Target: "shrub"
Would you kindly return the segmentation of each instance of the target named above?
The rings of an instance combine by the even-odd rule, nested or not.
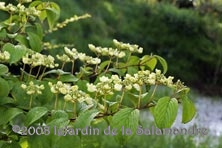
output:
[[[97,124],[102,122],[113,129],[116,127],[117,131],[113,133],[118,143],[124,145],[135,133],[139,124],[140,109],[150,109],[155,119],[156,126],[159,128],[171,127],[177,115],[179,102],[183,105],[183,117],[182,122],[187,124],[194,116],[196,111],[194,105],[188,97],[189,89],[180,80],[174,81],[172,76],[166,77],[167,67],[167,63],[163,58],[157,55],[145,55],[140,58],[137,56],[143,52],[143,48],[135,44],[124,43],[114,39],[113,43],[115,47],[102,47],[89,44],[88,47],[95,55],[90,56],[71,47],[66,47],[56,55],[49,54],[54,47],[60,47],[60,45],[53,45],[43,39],[48,34],[66,26],[67,24],[91,16],[87,14],[80,16],[74,16],[58,24],[60,8],[55,2],[48,2],[25,0],[21,0],[16,4],[6,4],[0,1],[0,9],[9,14],[8,18],[0,23],[1,28],[0,73],[0,110],[2,114],[0,122],[1,147],[63,147],[61,146],[72,147],[77,144],[80,147],[84,147],[86,142],[81,141],[86,133]],[[163,86],[171,90],[171,94],[165,96],[157,97],[157,86]],[[128,128],[128,135],[122,134],[123,130],[122,127]],[[162,71],[156,68],[157,62],[162,66]],[[67,64],[72,68],[64,69]],[[75,62],[80,62],[80,64],[76,66]],[[99,135],[100,129],[96,129]]]

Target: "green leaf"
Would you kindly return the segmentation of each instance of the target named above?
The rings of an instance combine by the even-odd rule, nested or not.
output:
[[[9,52],[10,54],[10,61],[9,59],[10,64],[12,64],[18,62],[26,53],[26,47],[23,45],[18,45],[14,46],[13,44],[8,43],[4,45],[2,50],[5,51]]]
[[[10,104],[14,104],[15,102],[15,100],[9,97],[4,97],[0,99],[0,105]]]
[[[74,127],[77,128],[84,128],[90,125],[91,121],[93,120],[95,116],[99,114],[99,111],[94,109],[95,110],[88,110],[81,113],[76,120],[74,124]]]
[[[156,66],[157,63],[157,59],[151,56],[147,55],[146,55],[142,57],[141,60],[140,64],[142,65],[146,65],[145,66],[149,67],[149,69],[153,71]],[[139,67],[143,70],[144,70],[144,66]]]
[[[111,127],[117,129],[118,133],[115,137],[117,141],[121,144],[125,144],[136,132],[139,121],[139,110],[137,109],[129,108],[125,108],[116,113],[113,117],[111,123]],[[130,130],[131,130],[132,134],[126,135],[126,133],[125,133],[127,129]]]
[[[10,109],[6,109],[2,112],[1,113],[2,115],[1,116],[0,125],[5,124],[10,121],[18,115],[24,112],[20,109],[16,108],[8,108]]]
[[[17,41],[21,44],[26,46],[27,48],[29,45],[29,44],[26,36],[24,35],[18,34],[15,39]]]
[[[6,29],[2,29],[1,25],[0,27],[0,39],[3,39],[7,37],[7,33]]]
[[[34,7],[38,10],[40,10],[40,15],[38,16],[41,22],[42,22],[46,19],[47,15],[45,9],[46,2],[39,1],[37,0],[38,1],[34,1],[28,6],[30,7]]]
[[[112,102],[105,100],[107,104],[107,109],[108,107],[107,112],[108,113],[116,113],[114,112],[118,111],[119,107],[119,102]]]
[[[31,25],[27,27],[26,28],[26,32],[29,32],[27,33],[31,32],[35,34],[39,37],[40,40],[42,40],[43,36],[43,29],[40,23],[35,23],[35,25]]]
[[[110,62],[111,61],[107,60],[103,62],[99,65],[99,73],[101,73],[105,68],[106,67],[107,67]]]
[[[27,114],[27,116],[25,124],[27,126],[31,125],[33,123],[39,119],[43,116],[48,112],[48,109],[44,107],[34,107],[36,108],[32,108]]]
[[[27,33],[29,38],[29,42],[31,49],[37,52],[40,52],[42,49],[42,42],[40,38],[37,34],[30,32]]]
[[[125,63],[119,62],[117,68],[117,69],[121,70],[121,73],[125,74],[127,70],[127,64]]]
[[[12,85],[14,85],[11,91],[11,94],[13,98],[16,102],[17,105],[21,108],[28,109],[29,104],[30,100],[29,96],[27,94],[26,96],[26,91],[23,89],[21,87],[22,82],[18,81],[17,81]]]
[[[163,72],[165,75],[166,71],[167,73],[168,67],[167,63],[165,59],[157,55],[154,55],[154,57],[156,57],[162,66],[163,68]]]
[[[70,72],[64,72],[63,70],[59,69],[52,69],[54,70],[50,70],[44,73],[43,76],[45,76],[49,74],[54,74],[61,75],[66,74],[70,74]]]
[[[31,7],[35,7],[41,4],[42,4],[44,3],[38,0],[34,1],[28,6]]]
[[[67,119],[68,119],[69,116],[68,116],[67,112],[63,111],[65,110],[55,110],[53,111],[52,112],[52,119],[62,118]]]
[[[41,84],[43,84],[45,88],[46,89],[42,90],[42,94],[37,96],[36,103],[37,101],[41,103],[40,105],[43,106],[43,105],[51,103],[52,100],[53,102],[54,98],[54,94],[50,91],[49,90],[51,89],[49,85],[48,84],[49,81],[41,81]]]
[[[178,109],[178,103],[177,99],[168,97],[164,97],[159,99],[156,106],[155,105],[154,116],[155,122],[158,128],[170,128],[175,120],[177,115]]]
[[[58,5],[56,3],[50,2],[50,5],[51,7],[46,8],[47,19],[50,30],[52,29],[55,23],[58,19],[60,15],[60,9]]]
[[[124,76],[124,74],[122,70],[114,68],[110,68],[109,71],[115,73],[116,73],[120,76]]]
[[[182,123],[186,123],[192,120],[196,113],[196,109],[195,106],[191,100],[187,97],[187,96],[183,98],[182,101],[183,110],[182,115]]]
[[[9,93],[10,89],[7,81],[1,78],[0,79],[0,98],[5,97],[7,97]]]
[[[3,64],[0,64],[0,75],[4,75],[4,74],[8,73],[9,70],[7,66]]]
[[[14,39],[12,38],[14,38],[19,34],[16,33],[12,34],[9,33],[7,34],[8,38]]]
[[[84,73],[82,74],[87,74],[88,75],[94,73],[92,71],[92,67],[80,67],[80,72]]]
[[[129,66],[134,65],[132,66],[137,66],[139,62],[140,58],[139,60],[139,57],[135,56],[131,56],[128,61],[127,64]]]
[[[64,74],[66,75],[61,75],[59,79],[60,81],[65,82],[77,82],[79,79],[74,76],[75,75],[69,74]]]
[[[68,114],[66,112],[62,110],[57,110],[53,112],[52,113],[52,120],[48,123],[46,124],[49,126],[54,127],[56,126],[58,128],[63,128],[69,124]]]
[[[127,68],[127,73],[132,75],[138,72],[138,68],[136,67],[131,66]]]
[[[44,35],[43,32],[43,29],[40,23],[35,23],[35,28],[36,32],[35,33],[40,37],[41,41]]]

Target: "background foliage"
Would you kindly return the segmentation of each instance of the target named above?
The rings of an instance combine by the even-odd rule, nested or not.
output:
[[[79,14],[90,13],[93,17],[75,24],[71,24],[62,30],[67,37],[65,38],[58,32],[52,35],[58,36],[57,40],[51,40],[55,43],[59,41],[66,43],[74,44],[77,47],[81,47],[81,49],[86,49],[87,43],[88,41],[97,45],[110,45],[112,38],[120,39],[123,41],[127,41],[138,44],[146,49],[144,54],[148,54],[151,52],[163,56],[172,65],[169,69],[169,74],[173,74],[178,78],[182,79],[191,86],[204,90],[202,93],[213,94],[222,92],[220,87],[222,83],[220,78],[222,73],[221,62],[222,57],[221,40],[221,14],[221,3],[216,1],[201,1],[197,0],[193,2],[184,0],[172,1],[166,1],[158,2],[154,0],[145,1],[141,0],[122,1],[116,0],[109,1],[103,0],[104,1],[98,0],[92,2],[81,0],[83,1],[61,1],[57,0],[63,11],[61,18],[61,20],[74,13]],[[79,41],[77,40],[81,37],[83,40]]]

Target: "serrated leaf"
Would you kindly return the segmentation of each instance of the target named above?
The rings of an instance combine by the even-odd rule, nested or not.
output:
[[[125,108],[121,110],[114,115],[111,122],[111,127],[117,129],[118,133],[115,137],[117,141],[121,144],[123,144],[127,142],[136,132],[139,121],[139,110],[137,109],[129,108]],[[132,135],[126,135],[125,132],[126,129],[130,129],[132,131]],[[124,127],[124,131],[122,130]]]
[[[168,67],[167,63],[165,59],[157,55],[153,56],[156,57],[162,66],[163,68],[163,74],[165,74],[167,72],[168,68]]]
[[[158,128],[170,128],[174,122],[176,118],[178,110],[178,103],[177,99],[168,97],[164,97],[159,99],[156,106],[155,107],[154,112],[154,116],[155,122]]]
[[[4,75],[4,74],[8,73],[9,70],[7,66],[3,64],[0,64],[0,75]]]
[[[7,81],[2,78],[0,78],[0,98],[5,97],[7,97],[9,93],[10,89]]]
[[[12,64],[18,62],[26,53],[26,47],[23,45],[18,45],[14,46],[13,44],[8,43],[4,45],[2,49],[4,51],[6,51],[10,53],[10,57],[9,61],[11,65]]]
[[[37,52],[40,52],[42,49],[42,42],[40,38],[37,34],[30,32],[27,33],[29,38],[29,42],[31,49]]]
[[[76,120],[74,124],[74,127],[77,128],[84,128],[90,125],[91,121],[93,120],[95,116],[99,114],[99,111],[94,109],[95,110],[88,110],[81,113]]]
[[[194,104],[193,103],[188,97],[184,97],[182,100],[183,111],[182,112],[182,123],[186,123],[192,120],[196,113],[196,109]]]
[[[8,108],[10,109],[6,109],[1,113],[2,115],[1,116],[0,125],[5,124],[10,121],[18,115],[24,112],[20,109],[16,108]]]
[[[25,124],[27,126],[31,125],[33,123],[39,119],[43,116],[48,112],[48,109],[44,107],[34,107],[36,108],[32,108],[27,114],[27,116]]]

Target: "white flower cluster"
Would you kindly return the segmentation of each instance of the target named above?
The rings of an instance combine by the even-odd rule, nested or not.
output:
[[[42,90],[44,90],[44,85],[38,85],[33,83],[35,82],[31,81],[30,81],[28,85],[24,84],[21,85],[21,86],[25,91],[26,89],[26,93],[29,95],[38,94],[42,94]]]
[[[23,3],[28,3],[32,2],[32,0],[22,0]]]
[[[10,59],[10,53],[6,51],[1,52],[0,50],[0,61],[6,61]]]
[[[4,11],[5,7],[5,2],[0,2],[0,9],[3,9]]]
[[[73,44],[53,44],[49,42],[43,42],[43,49],[46,50],[60,48],[68,47],[72,47],[75,45]]]
[[[118,75],[112,75],[111,78],[109,78],[105,76],[103,76],[99,78],[99,82],[95,85],[91,83],[87,83],[87,90],[90,92],[95,92],[100,95],[113,95],[113,90],[117,91],[121,91],[123,86],[122,84],[122,80],[120,79]]]
[[[69,56],[71,60],[75,60],[78,59],[78,52],[76,48],[72,48],[72,49],[71,51],[68,47],[64,47],[64,49],[65,53]]]
[[[115,39],[114,38],[113,42],[115,46],[119,49],[126,50],[128,50],[133,53],[142,53],[143,52],[143,48],[138,46],[139,45],[133,44],[135,45],[132,45],[128,43],[126,43],[120,42]]]
[[[104,47],[106,48],[98,47],[93,46],[95,45],[89,44],[88,46],[91,51],[95,52],[95,53],[100,55],[105,56],[115,57],[122,58],[126,56],[125,52],[121,51],[117,50],[119,49],[108,48]]]
[[[0,2],[0,9],[2,10],[11,12],[15,13],[24,14],[28,16],[32,15],[37,16],[41,15],[40,14],[40,11],[33,7],[26,8],[25,6],[20,3],[16,6],[12,5],[13,4],[8,4],[6,7],[5,2]],[[28,3],[32,1],[33,0],[25,0],[22,2],[27,3]]]
[[[79,90],[77,85],[71,86],[71,88],[69,92],[69,93],[64,96],[64,100],[67,101],[75,102],[77,101],[81,103],[81,102],[85,102],[89,105],[92,105],[93,103],[92,99],[89,94],[87,94],[84,92],[80,90]]]
[[[84,53],[80,53],[74,48],[73,47],[71,51],[69,48],[65,47],[64,49],[66,54],[70,57],[70,59],[74,60],[78,59],[83,62],[88,64],[92,64],[95,65],[100,63],[101,61],[102,60],[98,58],[94,58],[90,56],[88,56]]]
[[[60,93],[63,94],[67,94],[71,86],[70,84],[63,83],[60,81],[59,80],[56,84],[52,84],[50,81],[48,84],[50,87],[51,92],[56,94]]]
[[[56,84],[52,84],[50,81],[48,84],[50,86],[51,90],[52,93],[59,94],[59,93],[65,95],[64,98],[65,101],[69,101],[74,102],[78,101],[79,102],[84,102],[84,101],[89,105],[93,104],[92,98],[87,94],[84,92],[80,90],[79,89],[77,85],[70,86],[72,85],[64,83],[63,83],[60,81],[59,80]]]
[[[97,58],[94,58],[90,56],[88,56],[84,53],[78,53],[79,60],[80,60],[85,63],[90,64],[96,65],[97,64],[101,63],[101,59]]]
[[[49,32],[56,31],[60,28],[65,28],[63,27],[68,26],[66,25],[72,22],[77,21],[81,19],[84,19],[90,17],[90,15],[88,14],[84,14],[86,15],[78,16],[75,15],[71,17],[60,23],[57,23],[55,27],[51,30],[49,30]]]
[[[57,59],[63,62],[68,63],[66,62],[71,62],[71,59],[69,58],[70,57],[65,54],[61,55],[60,57],[60,55],[56,55]]]
[[[165,85],[169,87],[173,87],[174,86],[173,81],[173,77],[169,76],[167,79],[163,74],[162,75],[160,70],[156,69],[155,72],[151,72],[148,70],[143,71],[139,71],[133,75],[127,74],[126,75],[124,78],[123,83],[125,87],[127,90],[131,90],[133,87],[137,90],[139,91],[140,90],[142,85]]]
[[[24,64],[28,64],[32,66],[33,67],[40,66],[44,66],[49,68],[53,68],[58,67],[58,66],[59,65],[54,63],[55,58],[50,55],[46,56],[48,55],[44,55],[36,52],[37,53],[33,53],[29,54],[27,53],[22,59],[22,60]]]
[[[127,90],[132,90],[130,89],[134,88],[138,91],[140,91],[141,90],[143,85],[164,85],[171,88],[177,88],[177,83],[174,84],[173,81],[173,77],[169,76],[168,78],[163,75],[160,70],[156,69],[155,72],[152,72],[148,70],[144,71],[139,71],[133,75],[127,74],[125,76],[123,79],[123,80],[117,75],[112,75],[111,78],[109,78],[105,76],[103,76],[99,78],[99,82],[97,84],[87,83],[87,90],[90,92],[94,92],[100,95],[113,95],[114,91],[122,91],[124,87]],[[182,84],[181,87],[183,87]]]

